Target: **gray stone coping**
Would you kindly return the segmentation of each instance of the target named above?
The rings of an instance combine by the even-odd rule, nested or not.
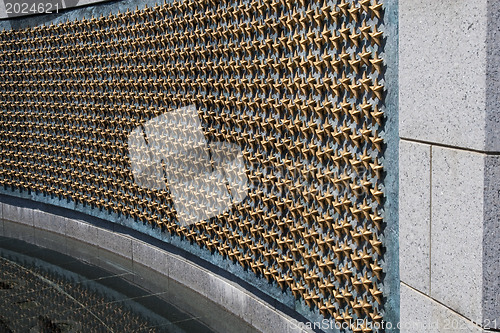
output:
[[[63,253],[70,252],[65,243],[61,243],[48,240],[44,233],[50,233],[58,235],[90,245],[96,251],[87,251],[86,257],[100,257],[99,253],[103,251],[117,255],[126,262],[122,264],[133,266],[139,264],[175,281],[204,296],[246,322],[260,332],[313,332],[308,330],[306,324],[291,317],[244,288],[237,283],[215,273],[185,258],[181,255],[156,246],[124,232],[114,231],[78,219],[70,218],[31,208],[12,205],[0,202],[0,227],[3,235],[10,236],[4,233],[4,224],[12,222],[20,227],[24,227],[23,231],[11,236],[33,244]]]

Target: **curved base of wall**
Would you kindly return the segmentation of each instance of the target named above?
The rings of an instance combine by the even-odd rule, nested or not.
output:
[[[116,255],[124,266],[136,269],[144,266],[183,285],[207,298],[262,332],[305,332],[303,323],[308,321],[298,314],[292,313],[286,308],[237,277],[189,253],[151,237],[110,222],[99,220],[88,222],[82,213],[82,219],[57,214],[62,210],[54,206],[56,214],[35,208],[29,207],[29,203],[19,199],[19,205],[14,205],[4,198],[0,198],[0,235],[21,239],[30,243],[66,254],[85,261],[101,261],[102,255]],[[63,240],[70,239],[88,244],[91,251],[71,248],[64,242],[56,242],[47,236],[47,232],[61,236]]]

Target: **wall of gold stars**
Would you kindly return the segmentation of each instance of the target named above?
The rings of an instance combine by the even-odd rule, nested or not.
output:
[[[339,322],[365,318],[367,324],[357,328],[359,332],[370,332],[369,324],[383,319],[383,273],[379,263],[383,260],[384,246],[381,239],[384,229],[384,113],[384,33],[379,29],[384,16],[384,5],[378,0],[329,1],[283,0],[229,0],[225,1],[187,0],[96,18],[82,19],[54,25],[0,32],[0,184],[6,189],[41,194],[63,201],[123,215],[181,237],[237,263],[280,288],[290,291],[312,309]],[[242,150],[250,186],[248,197],[230,211],[211,219],[187,226],[180,225],[168,190],[153,190],[140,187],[134,183],[127,151],[127,137],[131,130],[157,116],[186,105],[196,105],[207,140],[236,143]]]

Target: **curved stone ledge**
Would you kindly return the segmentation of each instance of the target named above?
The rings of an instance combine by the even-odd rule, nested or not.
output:
[[[303,325],[297,325],[307,321],[299,315],[292,316],[279,309],[275,299],[273,305],[242,286],[246,283],[235,277],[225,277],[211,270],[209,264],[203,266],[186,258],[182,251],[171,251],[169,244],[158,244],[159,241],[124,227],[120,231],[112,230],[117,227],[112,223],[97,226],[86,221],[54,214],[34,208],[13,205],[0,202],[0,229],[2,235],[20,239],[33,244],[63,253],[86,261],[99,260],[101,250],[117,255],[124,260],[123,265],[133,267],[139,265],[144,266],[189,288],[214,302],[260,331],[265,332],[308,332]],[[64,244],[52,241],[43,235],[47,232],[62,236],[66,239],[73,239],[90,245],[90,251],[73,251]],[[12,222],[19,226],[19,231],[12,233],[4,224],[5,219],[5,223]]]

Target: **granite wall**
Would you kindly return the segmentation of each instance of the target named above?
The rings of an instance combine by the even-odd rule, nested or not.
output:
[[[499,1],[403,1],[399,2],[399,94],[400,112],[399,125],[400,147],[400,259],[402,332],[480,332],[500,329],[500,229],[498,205],[500,197],[500,173],[499,164],[500,140],[498,72],[499,34]]]

